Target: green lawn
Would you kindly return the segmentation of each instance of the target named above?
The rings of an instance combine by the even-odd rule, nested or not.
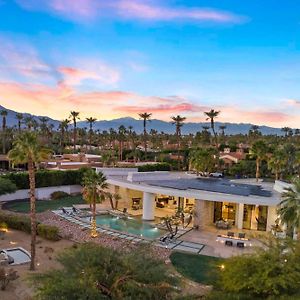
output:
[[[178,252],[173,252],[170,257],[172,263],[175,268],[179,273],[188,278],[196,282],[200,282],[201,283],[211,285],[215,284],[222,261],[221,259],[215,257],[200,255],[190,254]]]
[[[37,201],[36,204],[36,212],[43,212],[47,210],[54,210],[64,206],[66,207],[71,206],[75,204],[83,204],[85,203],[81,196],[68,196],[70,197],[65,197],[60,199],[54,200]],[[3,206],[4,209],[7,209],[12,211],[24,213],[28,213],[30,209],[29,200],[24,200],[20,201],[16,201],[8,202],[4,205]]]

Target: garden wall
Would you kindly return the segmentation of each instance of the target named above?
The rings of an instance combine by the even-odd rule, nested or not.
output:
[[[40,200],[49,200],[52,193],[56,191],[62,191],[67,193],[70,194],[80,193],[82,188],[80,185],[67,185],[65,186],[58,186],[48,187],[36,188],[36,198]],[[29,197],[29,189],[22,189],[22,190],[15,191],[17,192],[11,194],[7,194],[0,196],[0,202],[3,202],[17,200],[28,199]]]

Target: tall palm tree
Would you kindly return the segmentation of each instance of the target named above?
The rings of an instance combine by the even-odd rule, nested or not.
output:
[[[77,135],[77,120],[80,119],[79,116],[80,113],[75,111],[71,111],[70,114],[70,118],[72,119],[74,128],[73,129],[73,147],[74,153],[76,153],[76,149]]]
[[[279,204],[277,212],[280,217],[282,223],[287,225],[289,229],[293,230],[294,239],[296,236],[297,229],[300,227],[300,180],[298,179],[294,179],[292,187],[286,188],[282,194],[282,199],[280,203]]]
[[[66,119],[62,121],[61,121],[58,128],[59,128],[60,132],[60,144],[61,154],[62,154],[65,147],[65,144],[66,134],[68,130],[68,125],[69,127],[70,120]]]
[[[36,212],[35,205],[36,201],[35,194],[35,165],[43,160],[48,159],[51,150],[42,147],[38,139],[36,134],[31,132],[25,132],[20,134],[14,142],[12,150],[9,151],[8,156],[11,162],[17,164],[28,164],[28,170],[30,190],[30,206],[31,228],[31,259],[30,270],[35,270],[36,241]]]
[[[18,131],[20,134],[21,130],[21,126],[23,118],[23,114],[22,113],[18,113],[16,114],[16,118],[18,121]]]
[[[256,159],[256,179],[257,183],[260,176],[260,169],[261,163],[262,161],[267,159],[268,148],[266,144],[263,140],[259,140],[253,144],[250,150],[250,153],[251,157]]]
[[[6,118],[8,114],[8,111],[6,110],[1,110],[0,114],[2,117],[2,130],[5,131],[6,127]]]
[[[143,121],[143,126],[144,142],[145,159],[146,162],[147,158],[147,131],[146,129],[147,121],[150,121],[152,114],[153,113],[149,113],[145,112],[144,113],[140,113],[139,116]]]
[[[172,124],[175,124],[176,130],[175,134],[177,139],[177,154],[178,166],[178,170],[180,170],[180,144],[181,132],[181,128],[184,124],[184,122],[186,119],[186,117],[183,117],[179,115],[171,117],[172,121]]]
[[[124,125],[120,125],[122,126],[119,126],[118,131],[119,150],[119,160],[122,161],[123,159],[123,147],[124,141],[126,137],[126,133],[127,131]]]
[[[106,194],[105,190],[107,189],[108,185],[106,181],[106,177],[101,172],[97,173],[92,169],[88,169],[84,174],[82,183],[83,187],[82,193],[85,200],[87,202],[92,206],[92,222],[91,237],[97,237],[98,235],[96,229],[96,203],[100,203],[104,201],[106,198]]]
[[[205,112],[203,113],[207,116],[206,120],[210,120],[210,124],[212,131],[214,135],[216,148],[218,148],[218,143],[217,134],[215,130],[215,120],[218,116],[220,113],[220,111],[216,111],[213,109],[209,110],[211,111]]]
[[[90,118],[86,118],[86,120],[89,125],[89,144],[91,150],[92,143],[93,129],[93,127],[94,123],[98,120],[97,119],[92,117],[88,117]]]
[[[3,146],[2,151],[3,152],[1,153],[6,154],[6,119],[8,114],[7,110],[1,110],[0,114],[2,117],[2,148]]]

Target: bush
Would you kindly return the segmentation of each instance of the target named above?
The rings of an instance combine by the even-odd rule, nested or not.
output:
[[[60,240],[59,231],[59,230],[57,227],[53,226],[51,226],[43,224],[39,224],[37,227],[37,234],[41,237],[45,238],[45,239],[53,241],[57,241]]]
[[[149,164],[143,165],[138,167],[138,171],[141,172],[159,171],[170,171],[171,169],[171,168],[170,164],[166,163],[159,163],[155,164]]]
[[[55,200],[67,197],[69,196],[69,194],[65,192],[61,191],[56,191],[52,193],[51,194],[50,196],[51,200]]]
[[[2,195],[15,192],[17,188],[16,184],[14,183],[10,180],[6,178],[1,178],[0,176],[0,195]]]
[[[1,212],[0,215],[0,220],[1,224],[3,222],[7,224],[8,228],[10,228],[26,232],[26,233],[30,233],[31,231],[31,225],[30,218],[23,216],[14,215]]]
[[[0,215],[0,223],[4,222],[5,223],[7,224],[8,228],[19,230],[27,233],[31,233],[31,221],[29,217],[21,215],[20,216],[1,212]],[[49,240],[56,241],[60,239],[59,233],[59,229],[57,227],[53,226],[46,225],[38,223],[37,226],[37,234],[42,237]]]
[[[86,167],[78,170],[71,170],[61,171],[57,170],[53,171],[45,170],[38,170],[35,175],[36,183],[36,188],[56,186],[73,185],[81,184],[83,174],[86,170]],[[11,173],[4,175],[0,178],[7,179],[11,181],[16,185],[17,189],[29,189],[29,181],[28,172],[19,172],[17,173]]]

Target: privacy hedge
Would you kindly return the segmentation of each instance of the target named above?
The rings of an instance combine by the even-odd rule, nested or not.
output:
[[[143,165],[138,167],[138,171],[141,172],[159,171],[170,171],[171,169],[171,168],[170,164],[166,163],[159,163],[155,164],[149,164]]]
[[[35,177],[36,179],[36,188],[45,187],[57,186],[72,185],[81,184],[82,180],[83,174],[86,169],[83,168],[78,170],[69,170],[63,171],[55,170],[51,171],[47,170],[38,170]],[[18,189],[29,189],[29,183],[28,172],[20,172],[16,173],[11,173],[3,175],[0,178],[8,179],[16,185]]]
[[[20,216],[1,212],[0,215],[0,223],[4,223],[7,224],[8,228],[14,229],[26,232],[27,233],[31,233],[31,222],[29,217],[21,215]],[[37,229],[37,233],[39,236],[52,241],[56,241],[61,239],[59,235],[59,230],[57,227],[53,226],[46,225],[39,223],[38,222]]]

